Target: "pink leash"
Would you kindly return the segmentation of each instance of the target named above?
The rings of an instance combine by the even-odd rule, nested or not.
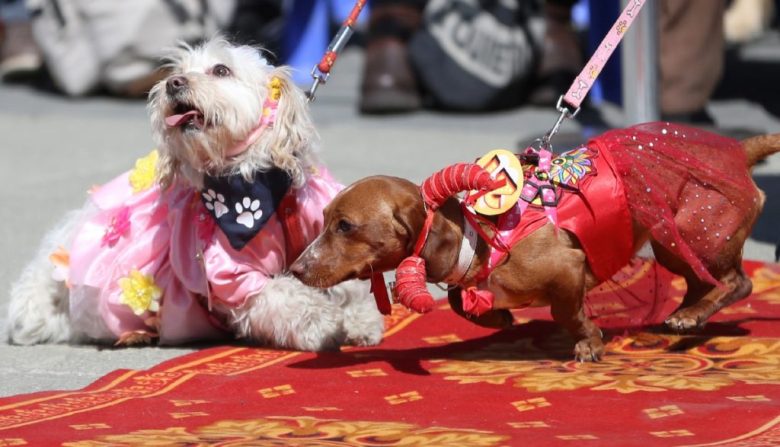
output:
[[[640,11],[644,4],[645,0],[631,0],[592,56],[575,80],[563,98],[566,103],[573,106],[578,109],[607,62]]]
[[[607,34],[580,73],[575,79],[566,94],[560,97],[555,107],[561,114],[556,123],[550,131],[541,138],[541,149],[551,150],[550,141],[552,137],[558,130],[564,119],[569,118],[574,118],[580,110],[580,106],[607,62],[644,5],[645,0],[631,0]]]

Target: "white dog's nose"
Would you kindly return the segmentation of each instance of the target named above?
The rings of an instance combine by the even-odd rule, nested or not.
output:
[[[170,95],[174,95],[179,93],[185,90],[188,86],[188,81],[186,77],[179,75],[171,77],[167,80],[166,85],[166,92]]]

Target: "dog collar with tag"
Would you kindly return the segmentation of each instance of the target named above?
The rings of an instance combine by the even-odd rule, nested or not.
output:
[[[265,171],[257,172],[251,182],[247,181],[240,173],[228,176],[207,176],[204,181],[204,188],[201,192],[201,200],[221,230],[227,238],[232,248],[240,250],[259,233],[274,213],[291,186],[292,180],[287,172],[277,168]]]

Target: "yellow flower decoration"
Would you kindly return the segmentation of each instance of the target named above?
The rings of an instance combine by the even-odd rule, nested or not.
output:
[[[129,276],[119,279],[118,283],[122,291],[120,302],[131,308],[135,314],[141,316],[145,311],[157,312],[159,309],[159,301],[162,295],[162,291],[155,283],[151,275],[145,275],[135,269],[131,271]]]
[[[129,182],[133,189],[133,193],[138,193],[149,188],[154,184],[156,176],[156,168],[159,156],[157,150],[153,150],[148,155],[137,160],[133,169],[129,176]]]
[[[281,96],[281,91],[282,85],[281,80],[277,77],[273,77],[269,85],[270,92],[268,97],[274,101],[278,101]]]

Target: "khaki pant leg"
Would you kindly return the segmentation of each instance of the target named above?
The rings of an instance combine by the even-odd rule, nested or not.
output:
[[[722,74],[724,59],[724,45],[723,22],[725,0],[660,0],[660,69],[661,111],[665,114],[689,113],[703,108],[709,100]]]

